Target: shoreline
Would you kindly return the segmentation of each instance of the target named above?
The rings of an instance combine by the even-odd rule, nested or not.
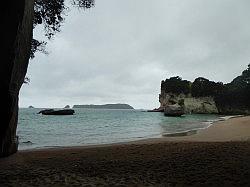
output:
[[[173,137],[188,136],[196,134],[200,133],[199,132],[211,127],[211,126],[215,125],[219,122],[224,121],[226,121],[230,119],[236,118],[245,117],[244,115],[231,115],[227,116],[221,116],[217,118],[219,119],[211,121],[206,121],[202,123],[208,123],[210,124],[206,127],[202,128],[198,128],[185,131],[181,131],[172,133],[166,133],[162,135],[164,137],[162,138],[167,137]]]
[[[250,141],[250,116],[238,115],[230,116],[222,116],[218,118],[218,120],[211,122],[207,127],[203,128],[189,130],[166,134],[162,134],[161,137],[155,137],[142,139],[138,140],[134,140],[122,142],[109,143],[99,144],[80,145],[66,146],[59,146],[39,147],[35,148],[18,150],[19,152],[40,151],[66,149],[74,149],[95,148],[106,147],[119,146],[135,144],[142,144],[168,142],[217,142],[240,141]],[[243,119],[246,118],[249,123],[248,131],[240,130],[240,133],[244,132],[244,135],[242,137],[239,133],[235,139],[234,130],[231,138],[222,134],[218,135],[216,132],[216,138],[214,135],[214,130],[223,130],[227,129],[225,125],[230,124],[232,119]],[[233,123],[238,123],[234,120],[233,120]],[[246,131],[248,136],[246,138]]]
[[[205,128],[192,130],[183,132],[176,133],[163,135],[163,137],[159,138],[155,138],[136,141],[134,142],[141,143],[148,143],[152,142],[156,143],[165,142],[184,142],[188,143],[195,142],[242,142],[240,141],[246,142],[250,142],[250,116],[245,116],[239,115],[237,116],[227,116],[230,117],[231,118],[224,117],[222,117],[227,119],[224,119],[213,122],[209,126]]]
[[[236,116],[231,116],[219,117],[223,120],[219,120],[214,122],[206,128],[200,129],[197,130],[197,133],[194,133],[188,136],[184,136],[180,137],[179,136],[171,137],[163,137],[168,141],[185,141],[190,142],[188,141],[195,142],[217,142],[238,141],[250,141],[250,116],[246,116],[238,115]]]
[[[167,137],[122,143],[103,145],[51,148],[19,151],[15,154],[5,158],[0,158],[0,184],[3,186],[137,186],[239,186],[250,186],[250,168],[250,139],[235,139],[234,133],[243,137],[250,137],[250,116],[246,116],[218,122],[206,129],[202,130],[199,134],[203,134],[203,141],[196,137],[197,134],[184,137]],[[221,128],[219,136],[223,135],[223,141],[214,138],[213,131]],[[214,139],[208,141],[207,136],[212,136]],[[221,135],[221,130],[226,132]],[[233,134],[227,133],[233,130]],[[239,127],[239,131],[234,129]]]

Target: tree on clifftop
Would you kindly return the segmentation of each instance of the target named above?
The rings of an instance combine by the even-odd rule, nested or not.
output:
[[[190,87],[191,83],[190,82],[186,80],[182,80],[182,78],[178,76],[174,77],[169,77],[171,78],[164,80],[166,81],[162,81],[161,86],[161,90],[162,90],[167,93],[182,94],[186,94],[190,93]]]
[[[224,86],[222,82],[217,82],[209,81],[208,79],[201,77],[197,78],[196,78],[191,87],[191,93],[193,97],[204,97],[211,96],[213,97],[219,93],[224,89]]]
[[[241,75],[237,77],[230,83],[225,85],[225,89],[221,93],[217,95],[215,99],[216,103],[219,107],[220,111],[223,113],[241,113],[242,115],[242,111],[249,111],[250,109],[250,64],[249,64],[247,69],[243,71]],[[250,112],[245,112],[248,113]]]

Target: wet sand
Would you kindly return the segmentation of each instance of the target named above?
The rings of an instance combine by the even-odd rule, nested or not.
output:
[[[111,145],[82,147],[72,147],[56,149],[52,149],[20,151],[16,154],[9,157],[0,159],[0,186],[250,186],[250,143],[249,139],[250,117],[243,117],[241,118],[234,118],[223,122],[219,122],[205,130],[194,135],[183,137],[170,137],[158,139],[151,139],[142,141]]]
[[[170,142],[168,141],[180,142],[178,141],[184,142],[182,141],[189,142],[215,142],[236,141],[250,141],[250,116],[245,116],[241,117],[234,117],[224,121],[220,121],[216,122],[212,125],[205,129],[200,130],[181,133],[167,135],[163,136],[165,138],[146,140],[142,140],[142,142],[153,141],[159,142],[160,141],[165,141]]]

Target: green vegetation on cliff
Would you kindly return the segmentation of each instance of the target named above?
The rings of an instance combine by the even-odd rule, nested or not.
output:
[[[221,113],[250,113],[250,64],[249,64],[247,69],[243,71],[241,75],[237,77],[230,83],[224,85],[225,87],[220,93],[216,95],[215,100],[218,107]]]
[[[161,90],[163,90],[167,93],[171,92],[172,93],[179,94],[183,93],[181,94],[186,94],[190,93],[191,87],[191,82],[186,80],[182,80],[182,78],[178,76],[174,77],[169,77],[171,78],[167,79],[166,80],[161,82]]]
[[[209,80],[202,77],[198,77],[200,78],[196,78],[194,82],[192,83],[191,88],[191,95],[194,97],[206,97],[210,96],[214,97],[215,96],[222,91],[225,87],[222,82],[217,82],[209,81]]]
[[[225,84],[221,82],[214,82],[202,77],[196,78],[193,83],[189,81],[185,80],[178,76],[176,77],[172,77],[161,82],[161,93],[171,93],[179,95],[180,94],[190,95],[193,97],[213,97],[217,106],[219,113],[228,114],[235,114],[250,113],[250,63],[247,69],[243,71],[241,75],[235,78],[231,83]]]

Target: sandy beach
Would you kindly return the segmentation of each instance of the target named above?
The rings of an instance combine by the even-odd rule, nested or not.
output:
[[[77,147],[59,148],[35,150],[20,151],[16,154],[9,157],[0,159],[0,182],[1,186],[250,186],[250,116],[245,117],[240,117],[218,122],[206,129],[202,130],[195,134],[189,136],[167,137],[159,138],[127,143],[99,146]]]
[[[216,142],[237,141],[250,141],[250,116],[245,116],[239,117],[235,116],[227,120],[224,120],[216,122],[207,128],[195,131],[186,132],[180,133],[163,135],[164,138],[156,139],[142,140],[142,142],[154,141],[157,142],[167,142],[171,141],[176,142],[184,142],[182,141],[189,142]]]

